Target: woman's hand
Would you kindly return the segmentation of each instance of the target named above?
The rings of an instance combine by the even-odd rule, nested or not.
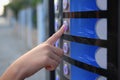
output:
[[[35,73],[40,70],[40,69],[45,67],[46,69],[50,71],[55,69],[59,64],[61,60],[61,58],[63,55],[63,50],[59,48],[54,47],[54,43],[61,37],[65,30],[65,26],[62,26],[61,29],[51,36],[48,40],[41,44],[36,47],[19,58],[9,67],[3,75],[2,74],[1,80],[23,80],[28,77],[34,74]]]

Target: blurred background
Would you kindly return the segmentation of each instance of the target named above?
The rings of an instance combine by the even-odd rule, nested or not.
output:
[[[48,10],[48,0],[1,0],[0,3],[0,75],[2,75],[2,74],[11,63],[19,57],[31,49],[44,41],[48,38],[49,31]],[[25,80],[49,80],[49,72],[48,72],[44,69],[40,71],[33,76]]]

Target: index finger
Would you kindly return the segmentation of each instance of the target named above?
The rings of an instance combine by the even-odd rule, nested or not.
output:
[[[65,27],[66,28],[64,24],[58,31],[49,38],[46,42],[52,45],[60,38],[65,31]]]

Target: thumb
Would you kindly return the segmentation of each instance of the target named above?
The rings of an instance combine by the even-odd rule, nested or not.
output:
[[[66,28],[64,24],[58,31],[49,38],[46,42],[49,44],[53,45],[62,35],[65,31]]]

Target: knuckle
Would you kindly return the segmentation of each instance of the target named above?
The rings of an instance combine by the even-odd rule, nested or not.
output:
[[[48,56],[44,56],[44,60],[45,62],[49,61],[49,57]]]
[[[45,44],[43,49],[44,49],[46,54],[48,55],[51,51],[51,46],[49,44]]]
[[[61,56],[64,54],[63,50],[59,48],[56,49],[58,54]]]
[[[61,57],[62,57],[64,53],[62,49],[60,49],[59,53]]]
[[[50,47],[50,45],[48,44],[44,44],[44,48],[46,49],[49,49]]]
[[[61,60],[62,59],[59,59],[58,64],[60,64]]]
[[[50,52],[51,51],[47,49],[45,52],[46,56],[49,56]]]

